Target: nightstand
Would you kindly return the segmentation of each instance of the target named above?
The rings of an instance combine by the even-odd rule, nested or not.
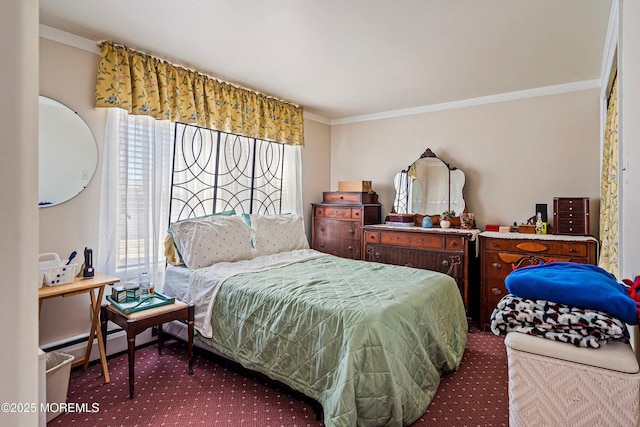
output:
[[[129,388],[129,397],[133,400],[134,392],[135,344],[135,339],[136,335],[144,331],[150,327],[158,326],[158,348],[159,354],[161,354],[163,343],[162,324],[175,320],[186,322],[188,326],[188,373],[193,374],[193,347],[194,325],[194,308],[193,304],[189,304],[176,300],[173,304],[156,307],[127,314],[122,313],[119,309],[112,305],[102,305],[100,312],[102,334],[106,335],[108,321],[115,323],[126,331],[128,344]]]

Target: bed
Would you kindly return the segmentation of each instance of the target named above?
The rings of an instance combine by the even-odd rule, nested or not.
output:
[[[285,213],[303,210],[298,198],[300,153],[290,146],[177,123],[174,141],[174,159],[169,212],[169,234],[164,246],[168,264],[162,292],[195,304],[195,344],[300,393],[321,405],[325,426],[397,426],[411,424],[425,412],[437,390],[442,373],[458,370],[467,341],[468,328],[463,302],[454,279],[438,272],[340,258],[310,249],[301,216]],[[162,329],[183,338],[184,324],[173,323]]]
[[[411,424],[424,413],[436,392],[443,373],[458,370],[467,340],[467,321],[462,300],[454,279],[438,272],[340,258],[309,249],[301,219],[295,215],[237,215],[228,213],[176,222],[170,227],[175,254],[169,254],[175,265],[168,265],[163,292],[195,304],[195,324],[197,344],[286,385],[321,404],[326,426],[384,425],[397,426]]]

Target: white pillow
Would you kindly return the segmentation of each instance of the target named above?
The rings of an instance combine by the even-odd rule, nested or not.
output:
[[[256,256],[272,254],[287,251],[299,249],[309,249],[309,244],[304,229],[304,225],[302,217],[294,214],[272,215],[257,215],[253,214],[249,215],[251,226],[254,231],[254,248]]]
[[[251,242],[252,229],[238,216],[211,216],[204,218],[182,221],[171,225],[174,240],[178,250],[186,265],[192,269],[197,269],[207,267],[219,262],[228,262],[249,259],[253,257]]]

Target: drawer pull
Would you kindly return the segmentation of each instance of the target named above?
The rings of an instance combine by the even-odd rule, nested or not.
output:
[[[502,264],[498,263],[493,263],[491,264],[493,268],[497,269],[501,269],[503,267]]]
[[[499,244],[497,243],[493,243],[493,247],[496,248],[500,247],[499,246]]]
[[[451,244],[451,246],[457,246],[457,242],[456,241],[452,241]]]
[[[449,267],[450,264],[448,260],[443,260],[442,262],[442,266],[445,267]]]
[[[576,252],[576,249],[574,248],[571,248],[570,247],[569,252],[573,253]]]
[[[325,230],[324,226],[323,228],[322,226],[320,229],[321,232],[324,232]]]
[[[347,250],[350,252],[353,252],[353,247],[352,246],[348,246]]]
[[[498,288],[495,287],[491,289],[492,293],[495,295],[500,295],[502,294],[502,290]]]
[[[354,230],[353,229],[349,229],[348,232],[348,234],[352,235],[354,234]]]
[[[375,256],[376,259],[380,259],[381,257],[380,253],[376,252],[374,256]]]

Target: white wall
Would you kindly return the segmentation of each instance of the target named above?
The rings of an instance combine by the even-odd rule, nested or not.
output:
[[[331,161],[331,126],[309,119],[305,119],[304,123],[305,129],[305,146],[302,151],[303,163],[303,201],[305,220],[305,229],[311,244],[311,203],[322,202],[322,192],[328,191],[330,184],[330,169],[328,166]]]
[[[621,132],[620,141],[622,152],[622,163],[623,170],[621,175],[622,197],[622,214],[623,218],[621,226],[623,238],[622,268],[621,275],[628,278],[632,278],[640,274],[640,229],[634,216],[640,211],[640,122],[640,78],[640,14],[640,3],[632,0],[623,0],[622,5],[622,20],[621,24],[622,36],[620,51],[621,57],[620,85],[621,89],[620,126]]]
[[[640,2],[633,0],[625,0],[621,2],[622,9],[620,50],[620,94],[619,98],[620,108],[620,143],[622,154],[621,193],[621,213],[622,217],[619,229],[621,234],[620,261],[620,277],[632,279],[640,273],[640,228],[635,218],[640,209],[640,119],[640,60]],[[636,327],[635,340],[636,353],[640,356],[640,340]]]
[[[394,195],[393,176],[417,159],[427,148],[431,148],[439,157],[464,171],[466,175],[464,194],[469,213],[474,211],[479,228],[489,223],[505,225],[522,222],[534,215],[536,203],[548,203],[548,213],[551,220],[554,196],[591,197],[591,233],[598,234],[599,166],[599,89],[582,91],[427,113],[332,126],[331,136],[331,187],[336,190],[338,181],[355,179],[372,180],[374,189],[379,194],[384,215],[391,210]]]
[[[83,263],[83,247],[97,249],[101,167],[103,148],[103,139],[106,116],[105,110],[94,108],[95,75],[100,58],[97,54],[46,39],[40,38],[40,61],[39,68],[40,94],[61,102],[77,113],[87,124],[95,137],[98,149],[98,166],[93,178],[81,193],[67,202],[57,205],[39,209],[40,224],[39,231],[40,238],[39,253],[56,252],[64,259],[74,250],[78,251],[77,262]],[[90,329],[89,298],[88,293],[71,297],[49,299],[43,302],[40,320],[40,344],[42,345],[63,340],[80,335],[86,335]]]
[[[1,299],[0,306],[0,323],[3,327],[0,338],[3,348],[0,352],[0,402],[19,404],[38,404],[38,352],[37,297],[37,285],[38,275],[36,267],[38,249],[37,182],[38,153],[37,148],[38,96],[38,3],[34,0],[7,0],[2,2],[0,52],[2,67],[0,74],[0,92],[3,98],[0,108],[0,127],[2,131],[0,149],[0,221],[3,233],[0,257],[5,265],[0,282]],[[38,424],[38,413],[9,413],[2,411],[0,415],[0,426],[32,426]]]

